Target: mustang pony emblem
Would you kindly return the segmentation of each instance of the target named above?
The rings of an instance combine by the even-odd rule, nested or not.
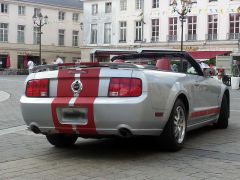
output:
[[[83,88],[83,86],[81,82],[82,81],[76,80],[71,84],[71,88],[74,94],[74,96],[79,96],[79,95]]]

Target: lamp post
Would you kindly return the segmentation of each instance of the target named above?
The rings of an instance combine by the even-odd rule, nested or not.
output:
[[[179,9],[178,6],[177,0],[173,0],[171,4],[171,5],[173,8],[173,12],[177,12],[177,13],[179,16],[179,18],[181,22],[181,51],[183,51],[183,24],[186,20],[187,14],[191,12],[192,6],[193,3],[197,3],[194,1],[194,2],[191,0],[179,0],[181,1],[181,5]]]
[[[48,20],[48,16],[46,15],[43,19],[43,15],[41,13],[40,11],[40,13],[36,15],[35,13],[32,18],[33,20],[34,25],[39,28],[39,29],[38,33],[40,38],[39,39],[39,57],[41,63],[41,39],[42,31],[42,27],[47,24]]]

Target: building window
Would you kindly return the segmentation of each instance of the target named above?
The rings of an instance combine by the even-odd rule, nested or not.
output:
[[[104,26],[104,43],[106,44],[110,44],[111,42],[111,23],[105,23]]]
[[[79,37],[79,31],[73,31],[72,44],[72,45],[76,47],[77,45],[78,47]]]
[[[34,8],[34,15],[37,16],[41,13],[41,9],[37,8]]]
[[[79,14],[77,13],[73,13],[73,14],[72,18],[73,22],[78,22],[79,18]]]
[[[23,15],[21,16],[25,15],[25,6],[18,6],[18,15]]]
[[[236,39],[240,39],[240,14],[238,13],[232,13],[230,14],[229,15],[229,23],[230,21],[229,28],[229,39],[233,40]]]
[[[151,40],[152,42],[156,42],[159,41],[159,19],[152,19],[152,36]]]
[[[97,24],[92,24],[91,27],[91,44],[97,44]]]
[[[93,4],[92,7],[92,15],[94,15],[98,14],[98,4]]]
[[[214,14],[216,15],[208,15],[208,30],[207,39],[210,40],[217,40],[217,33],[218,19],[218,15]]]
[[[159,8],[159,0],[152,0],[152,8]]]
[[[121,22],[120,23],[120,37],[119,42],[126,42],[126,38],[127,26],[127,22],[125,21]]]
[[[188,18],[188,29],[187,40],[191,41],[196,40],[197,23],[197,16],[190,16],[186,17]]]
[[[40,28],[38,27],[34,27],[33,30],[33,44],[40,44],[40,33],[39,35]]]
[[[8,42],[8,24],[4,23],[0,23],[0,42]]]
[[[144,1],[145,0],[136,0],[136,9],[143,9]]]
[[[140,21],[136,21],[135,34],[135,41],[142,41],[142,35],[143,37],[142,30],[142,23],[144,22]]]
[[[58,32],[58,45],[60,46],[64,46],[64,43],[65,31],[64,29],[59,29]]]
[[[170,17],[169,20],[169,30],[168,41],[177,41],[177,17]]]
[[[1,4],[1,13],[8,13],[8,4],[2,3]]]
[[[127,0],[120,0],[120,10],[122,11],[126,11],[127,9]]]
[[[106,4],[105,2],[105,13],[111,13],[112,9],[112,3],[111,2],[107,2]]]
[[[24,38],[25,40],[24,36],[25,32],[24,34],[25,30],[25,26],[21,25],[18,25],[17,34],[17,42],[20,43],[24,43]]]
[[[59,22],[60,21],[64,21],[65,17],[65,12],[60,11],[58,17]]]

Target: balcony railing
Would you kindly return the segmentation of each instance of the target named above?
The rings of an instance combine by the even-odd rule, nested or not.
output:
[[[167,38],[169,42],[173,42],[177,41],[177,35],[168,35]]]
[[[126,40],[119,40],[119,43],[126,43]]]
[[[197,39],[197,35],[195,34],[187,34],[186,36],[186,40],[189,41],[196,41]]]
[[[157,42],[159,42],[159,37],[152,37],[151,40],[152,43]]]
[[[144,41],[141,39],[135,39],[134,42],[137,43],[142,43]]]
[[[227,39],[230,40],[236,40],[240,39],[240,33],[228,33],[227,35]]]
[[[206,39],[210,41],[217,40],[218,38],[218,34],[206,34]]]

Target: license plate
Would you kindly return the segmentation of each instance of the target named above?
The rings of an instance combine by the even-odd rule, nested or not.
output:
[[[87,118],[88,110],[87,108],[62,108],[58,110],[58,116],[62,123],[78,124],[85,125],[87,124],[88,120]]]

